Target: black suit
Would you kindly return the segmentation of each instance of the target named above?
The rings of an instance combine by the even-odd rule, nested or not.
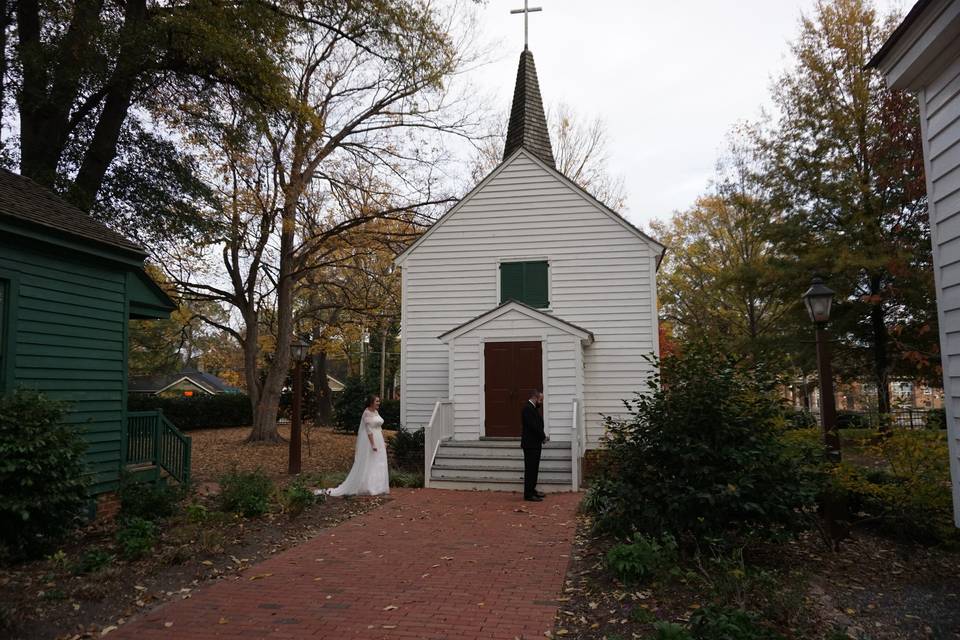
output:
[[[544,421],[538,410],[531,402],[527,401],[524,405],[522,416],[521,446],[524,453],[524,497],[531,497],[535,494],[542,448],[545,438]]]

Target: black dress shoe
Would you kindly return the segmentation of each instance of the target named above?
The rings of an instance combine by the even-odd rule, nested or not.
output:
[[[524,500],[527,501],[543,501],[543,498],[538,495],[533,495],[531,496],[524,496]]]
[[[542,499],[546,497],[546,494],[542,492],[538,491],[536,491],[534,492],[536,496]]]

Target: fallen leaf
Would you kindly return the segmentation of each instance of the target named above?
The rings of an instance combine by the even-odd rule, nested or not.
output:
[[[228,623],[228,619],[225,617],[220,617],[218,623],[219,624],[223,625]]]
[[[164,627],[168,628],[172,627],[174,623],[171,621],[167,621],[165,622],[164,623]]]
[[[263,573],[265,574],[260,574],[250,577],[250,581],[261,579],[272,576],[274,574],[270,573]]]
[[[398,606],[394,605],[389,605],[383,608],[384,611],[390,611],[398,609]]]

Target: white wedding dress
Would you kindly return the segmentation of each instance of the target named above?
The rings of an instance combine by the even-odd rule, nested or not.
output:
[[[334,489],[326,490],[327,495],[334,496],[357,495],[377,495],[389,493],[389,480],[387,454],[382,429],[384,421],[376,410],[364,409],[358,432],[353,466],[343,483]],[[372,435],[376,451],[371,446],[368,435]]]

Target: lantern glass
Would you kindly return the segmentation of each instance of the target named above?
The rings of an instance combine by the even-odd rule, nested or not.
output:
[[[296,339],[291,342],[290,348],[291,350],[291,357],[296,361],[301,361],[305,359],[308,347],[308,344],[300,340]]]
[[[823,281],[819,278],[814,278],[811,284],[811,286],[803,296],[803,300],[809,316],[812,322],[817,323],[824,323],[829,320],[834,292],[823,284]]]

